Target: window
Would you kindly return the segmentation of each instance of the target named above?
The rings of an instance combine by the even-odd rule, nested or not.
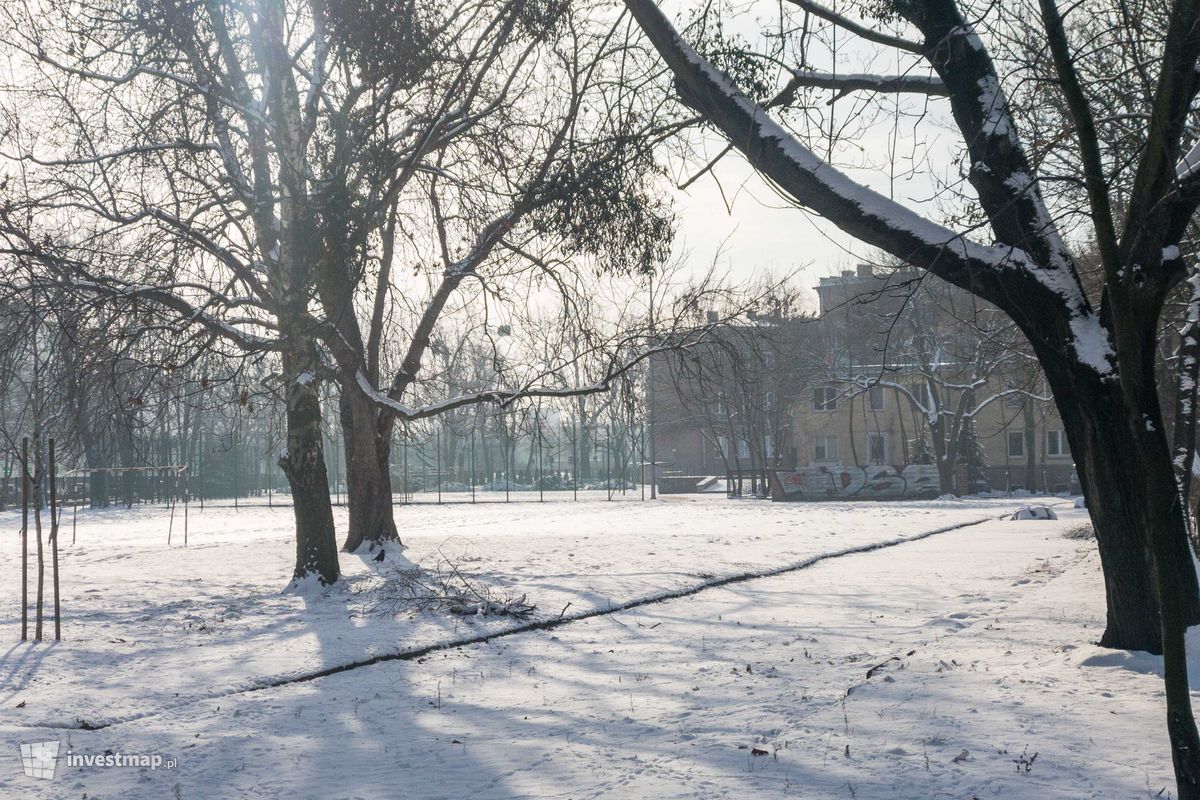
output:
[[[766,434],[763,439],[763,455],[767,458],[772,458],[775,456],[774,441],[774,437],[770,434]]]
[[[1009,431],[1007,435],[1007,454],[1009,458],[1023,458],[1025,455],[1025,434],[1022,432]]]
[[[868,390],[868,401],[869,409],[874,412],[883,411],[885,406],[885,388],[880,385],[873,385]]]
[[[834,387],[818,387],[814,389],[813,398],[813,410],[820,412],[831,412],[836,410],[837,404],[837,393]]]
[[[830,436],[817,436],[814,440],[814,444],[813,461],[835,461],[839,460],[838,438],[835,434]]]
[[[749,442],[744,439],[738,439],[737,444],[737,457],[740,459],[748,459],[750,456],[750,449]]]
[[[1047,456],[1064,456],[1068,454],[1068,450],[1064,431],[1060,430],[1051,430],[1046,432],[1046,452]]]
[[[920,381],[913,384],[910,388],[912,394],[916,399],[917,403],[924,408],[928,410],[930,403],[930,395],[928,383]]]
[[[889,463],[890,459],[890,436],[886,433],[867,433],[867,450],[868,458],[871,463],[878,465]]]

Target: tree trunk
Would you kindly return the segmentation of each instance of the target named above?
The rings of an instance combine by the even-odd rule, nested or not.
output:
[[[943,455],[936,458],[939,481],[939,490],[942,495],[952,495],[956,494],[954,483],[954,475],[955,465],[947,456]]]
[[[344,381],[340,404],[341,420],[345,445],[347,488],[349,507],[349,530],[342,549],[348,552],[358,551],[365,543],[370,550],[387,542],[393,542],[397,547],[401,544],[394,518],[390,465],[390,425],[380,426],[378,414],[370,400],[360,392],[352,388],[353,381]]]
[[[284,373],[287,377],[285,395],[287,406],[287,449],[281,456],[278,463],[288,479],[293,499],[297,543],[294,583],[315,575],[322,585],[331,585],[340,577],[334,523],[321,432],[321,413],[316,381],[308,367],[316,361],[307,354],[289,351],[284,353]]]
[[[1163,653],[1163,646],[1151,544],[1157,509],[1179,506],[1173,475],[1166,487],[1151,483],[1144,477],[1154,471],[1157,454],[1148,453],[1131,431],[1131,416],[1117,386],[1098,381],[1094,375],[1067,376],[1055,368],[1046,369],[1069,440],[1096,535],[1104,575],[1107,603],[1107,622],[1100,646]],[[1163,565],[1174,572],[1172,596],[1177,594],[1182,617],[1188,625],[1200,622],[1200,592],[1185,530],[1181,529],[1164,534],[1172,538],[1173,557]],[[1169,469],[1169,453],[1161,457]]]
[[[593,477],[590,463],[591,455],[591,439],[586,418],[582,417],[578,434],[579,438],[578,448],[579,452],[577,469],[578,473],[578,480],[589,483]]]
[[[934,460],[937,467],[939,479],[939,490],[942,495],[956,494],[954,484],[954,473],[956,462],[953,451],[953,445],[947,434],[945,421],[939,416],[935,422],[929,425],[929,431]]]
[[[1025,466],[1025,473],[1024,488],[1031,493],[1039,492],[1036,474],[1036,451],[1037,447],[1036,424],[1032,403],[1030,399],[1026,398],[1023,403],[1021,413],[1024,430],[1023,431]]]
[[[1180,800],[1200,799],[1200,740],[1192,710],[1188,679],[1185,633],[1188,625],[1195,622],[1194,603],[1196,593],[1186,594],[1180,591],[1176,575],[1186,570],[1195,575],[1190,549],[1178,545],[1187,541],[1186,519],[1178,502],[1170,504],[1152,502],[1148,505],[1147,536],[1151,545],[1153,573],[1159,600],[1167,718],[1172,757]],[[1152,498],[1178,497],[1178,491],[1169,459],[1165,436],[1161,431],[1145,431],[1138,439],[1161,439],[1160,457],[1147,464],[1148,468],[1143,474]]]

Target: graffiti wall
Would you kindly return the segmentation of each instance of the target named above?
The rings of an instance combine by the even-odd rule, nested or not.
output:
[[[839,466],[812,466],[792,471],[771,471],[771,498],[776,501],[821,500],[850,500],[855,499],[872,500],[931,499],[941,495],[936,465],[909,465],[898,471],[892,466]]]

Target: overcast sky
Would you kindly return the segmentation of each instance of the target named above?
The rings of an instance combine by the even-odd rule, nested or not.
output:
[[[675,195],[678,227],[675,251],[698,273],[717,260],[733,276],[746,279],[767,269],[778,277],[798,269],[801,286],[814,287],[820,278],[850,269],[873,251],[813,213],[792,205],[760,178],[739,153],[730,153],[713,172],[717,179],[705,177]],[[910,179],[895,182],[895,199],[936,219],[939,212],[927,198],[933,193],[934,177],[945,179],[952,168],[953,152],[950,138],[937,129],[929,131],[929,169]],[[880,170],[859,169],[852,172],[853,177],[882,192],[887,192],[888,176]],[[864,142],[864,146],[878,148],[876,152],[886,152],[886,142]]]

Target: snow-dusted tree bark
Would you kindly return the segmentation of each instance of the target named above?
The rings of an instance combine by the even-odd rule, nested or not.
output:
[[[1200,555],[1200,538],[1192,506],[1193,471],[1195,466],[1197,425],[1197,384],[1200,379],[1200,273],[1193,268],[1188,280],[1190,291],[1187,301],[1183,324],[1179,331],[1176,369],[1174,423],[1172,432],[1173,458],[1181,500],[1188,514],[1194,552]]]
[[[296,560],[293,579],[299,583],[311,577],[328,586],[339,578],[339,568],[328,479],[323,449],[320,401],[313,375],[316,360],[314,348],[300,344],[284,353],[283,362],[285,373],[299,376],[285,387],[286,407],[286,450],[280,455],[279,465],[287,476],[292,493],[296,528]]]
[[[1147,132],[1124,203],[1124,223],[1118,228],[1095,120],[1097,113],[1076,69],[1076,55],[1054,0],[1040,2],[1043,33],[1050,45],[1053,75],[1071,119],[1080,167],[1074,177],[1086,187],[1085,212],[1101,258],[1104,290],[1096,302],[1084,290],[1073,253],[1064,241],[1027,156],[1000,77],[976,25],[953,0],[870,4],[874,13],[916,32],[915,39],[890,38],[823,8],[824,17],[878,42],[919,55],[941,79],[968,158],[968,175],[980,214],[990,223],[993,243],[977,242],[853,181],[813,152],[683,40],[652,0],[625,1],[674,74],[681,97],[801,206],[820,213],[848,233],[983,298],[1005,311],[1027,336],[1056,399],[1094,521],[1106,583],[1109,616],[1103,644],[1164,653],[1168,724],[1180,798],[1200,798],[1200,745],[1188,692],[1184,636],[1186,625],[1200,620],[1200,596],[1188,546],[1183,509],[1158,397],[1154,367],[1158,320],[1167,294],[1186,274],[1180,242],[1200,200],[1199,149],[1185,155],[1184,138],[1200,82],[1200,4],[1172,3],[1159,55],[1139,67],[1155,72],[1151,102],[1137,122]]]

